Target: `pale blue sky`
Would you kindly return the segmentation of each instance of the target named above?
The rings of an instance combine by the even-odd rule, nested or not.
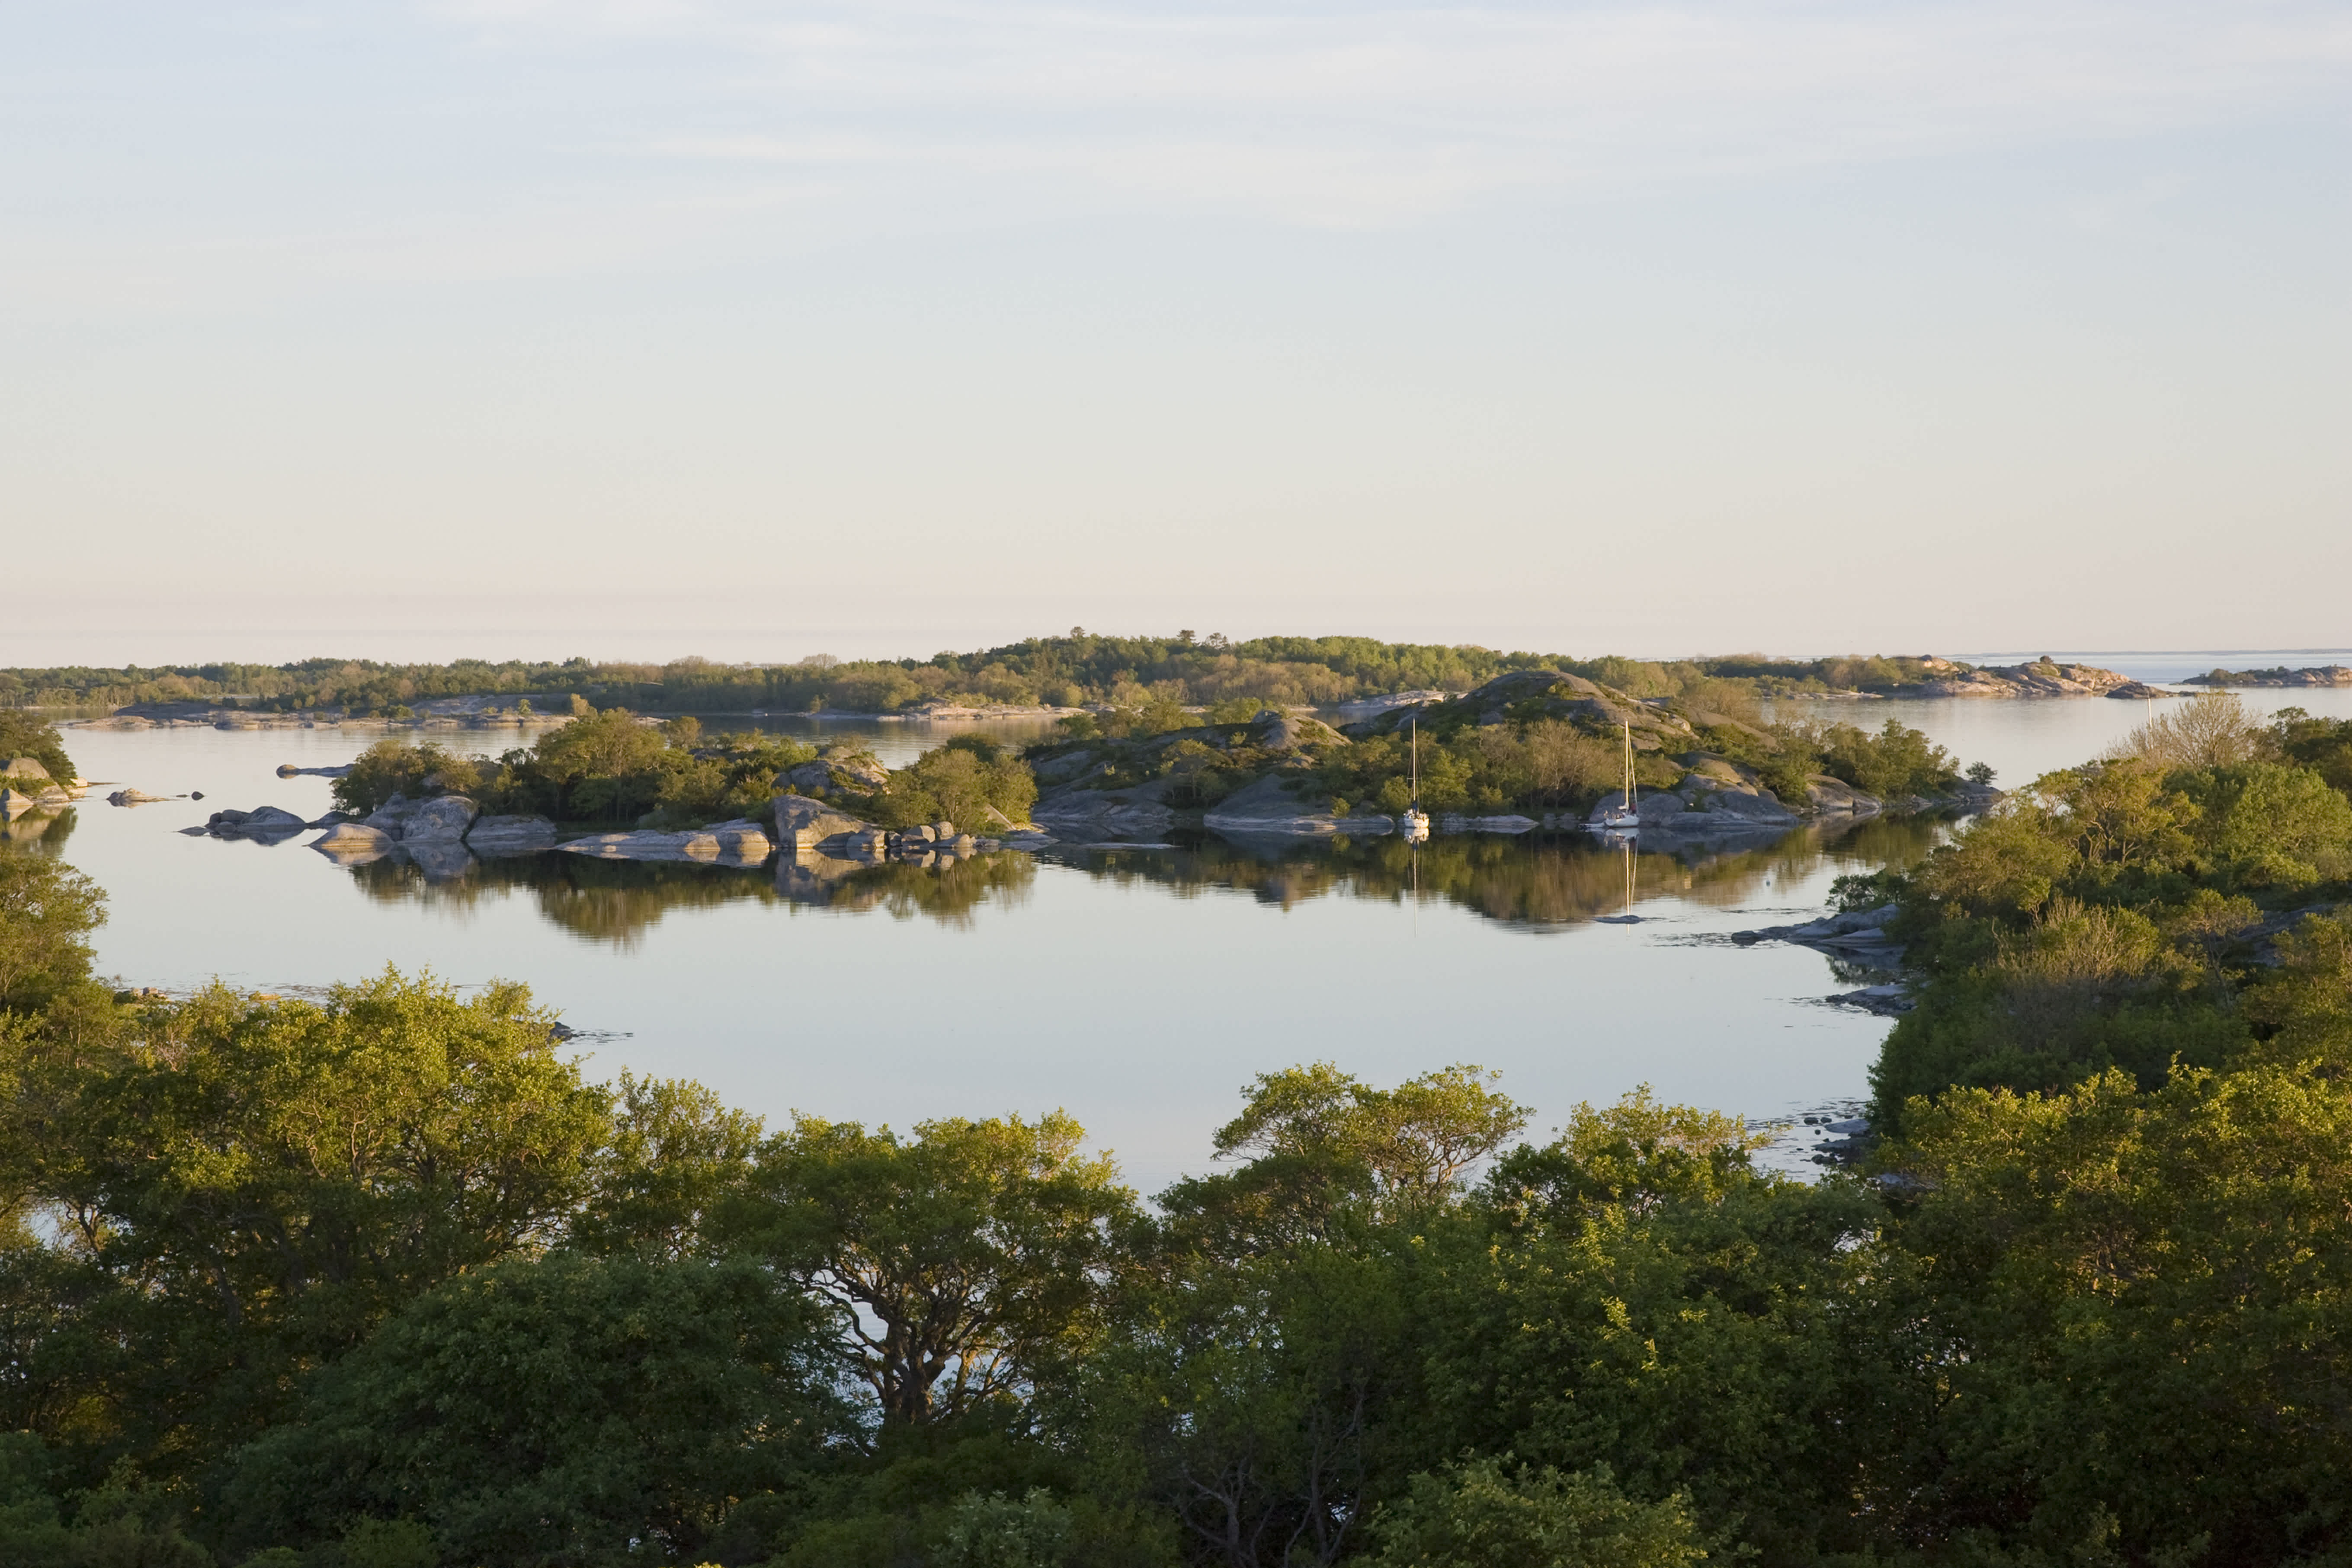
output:
[[[2352,638],[2352,9],[2339,4],[1587,5],[752,4],[109,5],[0,1],[0,662],[496,651],[765,657],[934,650],[1055,629],[1348,632],[1593,653],[2340,645]]]

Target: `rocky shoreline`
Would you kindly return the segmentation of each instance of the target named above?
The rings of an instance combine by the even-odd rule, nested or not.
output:
[[[2287,688],[2335,688],[2352,687],[2352,666],[2332,664],[2302,668],[2274,667],[2269,670],[2236,672],[2217,669],[2205,674],[2187,677],[2183,685],[2214,687]]]
[[[59,813],[87,795],[90,786],[79,778],[61,780],[52,777],[46,767],[36,758],[17,757],[0,765],[0,836],[16,838],[51,824]]]
[[[2046,656],[2037,661],[2009,666],[1967,667],[1947,660],[1929,660],[1928,668],[1940,671],[1927,681],[1892,689],[1887,695],[1903,698],[1982,698],[2001,699],[2096,696],[2137,700],[2179,695],[2104,667],[2061,664]]]

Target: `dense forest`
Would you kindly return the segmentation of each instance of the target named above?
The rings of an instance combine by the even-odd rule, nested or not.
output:
[[[688,1082],[585,1079],[520,985],[467,996],[394,972],[315,1002],[212,992],[172,1003],[107,991],[89,973],[102,893],[54,856],[0,852],[0,1172],[13,1224],[0,1253],[0,1563],[364,1568],[538,1564],[1440,1565],[2325,1564],[2352,1553],[2352,726],[2290,714],[2265,727],[2211,697],[2150,723],[2116,755],[2042,779],[1912,866],[1844,883],[1849,904],[1896,904],[1921,1002],[1894,1030],[1876,1080],[1884,1139],[1863,1169],[1805,1185],[1759,1171],[1740,1122],[1631,1094],[1530,1139],[1528,1112],[1451,1041],[1411,1081],[1377,1085],[1309,1061],[1241,1084],[1213,1171],[1145,1198],[1056,1111],[992,1106],[897,1130],[801,1117],[771,1128]]]
[[[1903,912],[1890,928],[1908,942],[1910,966],[1924,982],[1918,1007],[1893,1031],[1876,1074],[1880,1124],[1897,1124],[1915,1097],[1953,1083],[2051,1092],[2108,1071],[2149,1092],[2190,1070],[2223,1071],[2352,1047],[2333,1033],[2351,974],[2343,907],[2352,867],[2352,721],[2317,720],[2294,708],[2257,727],[2230,695],[2207,695],[2145,726],[2102,763],[2048,776],[1909,873],[1854,879],[1843,889],[1848,904],[1897,900]]]
[[[1408,689],[1465,690],[1507,670],[1556,667],[1642,696],[1675,696],[1707,680],[1735,680],[1761,695],[1891,688],[1924,678],[1925,659],[1869,657],[1782,662],[1758,655],[1674,662],[1572,658],[1472,647],[1391,643],[1359,637],[1273,637],[1237,642],[1183,632],[1171,638],[1100,636],[1075,628],[1068,636],[1036,638],[971,653],[940,653],[928,659],[840,661],[820,653],[789,664],[723,664],[693,658],[656,664],[585,661],[398,664],[318,658],[283,665],[221,664],[119,669],[0,669],[0,706],[87,708],[191,700],[284,713],[318,709],[402,717],[420,701],[480,695],[528,702],[583,698],[598,706],[670,714],[896,712],[924,703],[1140,706],[1157,696],[1195,706],[1234,700],[1281,704],[1330,704]]]

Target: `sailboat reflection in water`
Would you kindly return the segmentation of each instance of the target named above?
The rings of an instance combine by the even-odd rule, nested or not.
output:
[[[1642,917],[1633,913],[1636,888],[1635,846],[1641,823],[1629,722],[1624,727],[1624,746],[1622,785],[1618,800],[1612,803],[1605,800],[1590,825],[1608,841],[1618,843],[1622,858],[1623,902],[1619,915],[1597,916],[1598,922],[1612,924],[1638,924]]]
[[[1620,914],[1594,916],[1598,924],[1640,924],[1643,918],[1633,913],[1637,883],[1637,870],[1634,831],[1628,830],[1610,834],[1620,846],[1622,861],[1622,902]]]

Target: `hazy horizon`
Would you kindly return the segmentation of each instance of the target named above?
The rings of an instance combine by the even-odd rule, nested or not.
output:
[[[786,640],[768,632],[656,628],[566,643],[560,633],[498,632],[377,632],[296,628],[223,636],[151,630],[134,634],[21,635],[0,631],[0,668],[155,668],[217,664],[288,664],[316,658],[365,659],[388,664],[448,664],[459,659],[558,663],[576,657],[607,663],[667,664],[698,657],[717,664],[780,666],[823,653],[845,659],[921,659],[940,652],[968,654],[1024,639],[1008,636],[954,642],[896,639],[865,631]],[[2022,650],[1840,647],[1774,649],[1559,646],[1454,637],[1426,642],[1585,659],[1612,655],[1660,661],[1761,653],[1775,658],[1935,654],[1980,665],[2027,663],[2045,653],[2063,663],[2106,662],[2141,679],[2167,679],[2150,670],[2179,666],[2185,674],[2214,667],[2261,668],[2272,662],[2317,664],[2352,661],[2352,647],[2086,649],[2058,644]],[[1264,635],[1377,636],[1377,632],[1344,628],[1316,630],[1270,628],[1231,634],[1237,640]],[[1112,636],[1171,636],[1170,628],[1096,627],[1088,631]],[[113,656],[121,648],[153,653],[184,649],[174,656]]]

